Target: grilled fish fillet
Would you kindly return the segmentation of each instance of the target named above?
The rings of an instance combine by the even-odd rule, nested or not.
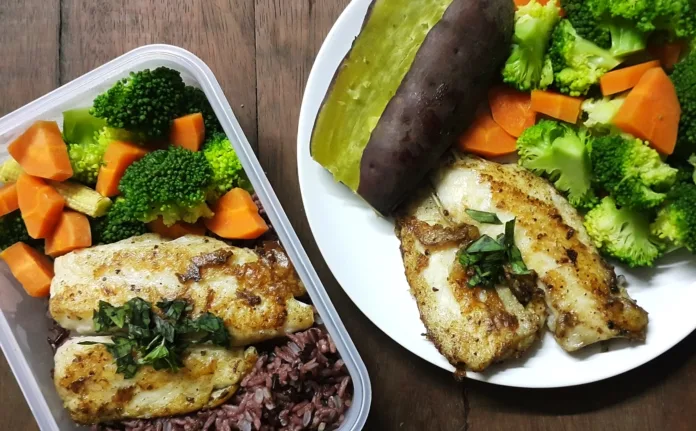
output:
[[[183,357],[184,367],[175,373],[165,370],[157,371],[150,366],[143,366],[133,378],[127,379],[116,372],[116,366],[112,356],[103,345],[79,345],[82,341],[110,342],[110,337],[76,337],[69,340],[56,351],[54,381],[57,391],[73,420],[82,424],[90,424],[136,418],[152,418],[183,414],[217,406],[229,399],[236,391],[241,381],[253,368],[258,356],[253,346],[245,350],[241,348],[229,349],[213,346],[201,345],[187,349]]]
[[[314,320],[312,307],[294,298],[307,293],[287,256],[277,242],[269,242],[258,250],[233,247],[212,238],[191,235],[170,241],[152,233],[113,244],[94,247],[68,254],[55,260],[55,276],[51,285],[50,314],[62,327],[86,335],[95,334],[91,316],[101,300],[118,306],[137,296],[154,304],[164,299],[184,299],[193,305],[192,317],[209,311],[221,318],[228,329],[234,346],[243,346],[312,327]]]
[[[515,294],[508,286],[498,286],[494,289],[470,288],[467,284],[467,277],[457,259],[458,249],[479,237],[476,227],[460,223],[452,223],[441,213],[429,187],[425,187],[397,220],[397,234],[401,241],[401,250],[411,291],[417,302],[422,320],[427,330],[427,336],[447,359],[461,374],[468,368],[474,371],[482,371],[493,363],[512,357],[517,357],[532,346],[543,328],[546,316],[546,309],[542,292],[534,282],[523,287],[524,294]]]
[[[502,165],[477,158],[463,156],[458,160],[447,160],[442,168],[434,173],[432,180],[436,194],[451,223],[470,223],[493,237],[502,232],[503,226],[478,224],[465,213],[466,208],[496,213],[503,222],[516,217],[515,240],[528,267],[538,274],[549,311],[548,326],[559,344],[567,351],[574,351],[597,342],[619,337],[644,341],[648,319],[647,313],[630,298],[623,287],[618,284],[615,272],[600,255],[586,232],[580,215],[550,183],[516,165]]]

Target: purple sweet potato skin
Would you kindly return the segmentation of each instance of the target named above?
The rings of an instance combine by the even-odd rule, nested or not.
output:
[[[473,121],[478,107],[485,99],[489,88],[507,57],[514,26],[514,2],[510,0],[454,0],[445,13],[442,20],[430,31],[415,58],[414,62],[395,95],[388,104],[362,155],[360,170],[360,181],[357,193],[379,213],[389,215],[421,182],[442,156]]]

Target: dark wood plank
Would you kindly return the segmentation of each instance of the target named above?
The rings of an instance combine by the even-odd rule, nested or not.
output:
[[[0,84],[2,88],[0,96],[0,117],[56,88],[58,81],[58,35],[60,19],[60,0],[0,1],[0,59]],[[4,356],[0,354],[0,415],[3,429],[22,431],[34,431],[38,428]]]
[[[254,0],[191,0],[187,1],[145,0],[120,1],[104,0],[63,0],[62,44],[60,68],[62,81],[66,82],[138,46],[155,43],[165,43],[180,46],[191,51],[207,63],[214,72],[252,145],[256,143],[256,118],[254,20]]]
[[[462,386],[457,384],[449,374],[427,364],[402,348],[377,329],[352,303],[336,282],[321,258],[306,221],[299,193],[296,165],[296,134],[300,105],[306,81],[318,49],[333,23],[349,0],[318,1],[256,0],[257,76],[258,88],[259,148],[260,159],[286,210],[322,278],[330,295],[369,369],[374,391],[372,407],[367,430],[460,430],[466,427],[466,407]]]

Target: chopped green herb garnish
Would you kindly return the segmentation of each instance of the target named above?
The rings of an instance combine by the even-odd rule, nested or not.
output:
[[[521,252],[514,242],[515,219],[505,223],[505,233],[498,235],[495,239],[487,235],[482,236],[460,252],[458,258],[459,262],[467,271],[469,287],[493,287],[505,280],[505,269],[508,264],[511,272],[516,275],[525,275],[530,273],[522,258]]]
[[[93,320],[97,333],[117,332],[110,343],[80,342],[81,345],[103,344],[115,360],[118,373],[124,374],[125,379],[132,378],[141,366],[150,365],[157,370],[165,369],[176,371],[182,366],[181,355],[186,347],[192,344],[210,343],[221,346],[229,346],[230,342],[229,334],[220,318],[210,313],[206,313],[193,320],[186,315],[192,308],[184,301],[179,300],[158,302],[157,306],[163,314],[155,313],[151,304],[140,298],[133,298],[119,308],[101,300],[99,304],[99,309],[94,311]]]
[[[503,223],[501,221],[496,214],[488,212],[475,210],[471,209],[466,209],[465,211],[471,218],[480,223],[489,224],[494,224],[499,225]]]

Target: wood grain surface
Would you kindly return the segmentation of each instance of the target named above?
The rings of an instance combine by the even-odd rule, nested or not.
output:
[[[456,383],[451,376],[404,350],[371,324],[339,287],[318,252],[305,218],[298,187],[296,164],[296,135],[301,97],[315,56],[328,30],[350,0],[0,0],[0,115],[4,115],[52,89],[137,46],[150,43],[170,43],[184,47],[201,57],[214,71],[285,208],[368,367],[373,387],[373,402],[366,430],[555,430],[582,431],[593,430],[696,430],[696,389],[696,334],[653,362],[609,381],[575,388],[555,390],[528,390],[499,387],[475,382]],[[21,431],[38,429],[3,358],[0,362],[0,415],[4,420],[1,430]]]

